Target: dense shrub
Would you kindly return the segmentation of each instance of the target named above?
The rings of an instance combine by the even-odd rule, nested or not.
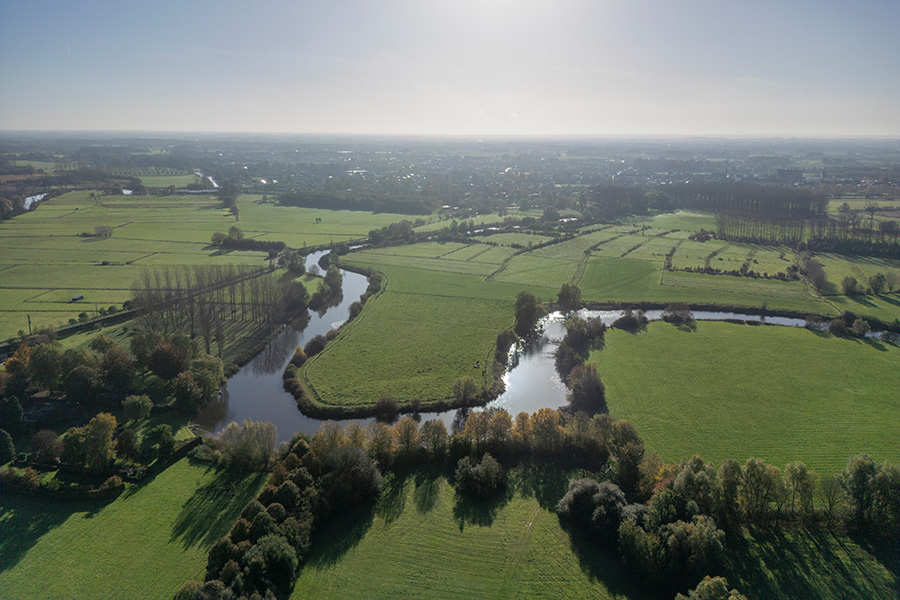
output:
[[[633,333],[640,331],[646,328],[649,321],[644,312],[640,309],[636,310],[626,309],[621,317],[612,323],[612,327],[624,330]]]
[[[618,486],[609,482],[599,483],[591,479],[581,479],[573,482],[565,496],[557,503],[557,513],[561,519],[568,522],[574,527],[587,528],[601,541],[615,540],[626,502],[624,494]]]
[[[567,383],[570,389],[569,400],[571,409],[576,412],[580,411],[589,414],[608,412],[605,396],[605,387],[594,364],[589,363],[575,366],[568,376]]]
[[[258,556],[262,558],[265,569],[265,579],[275,591],[282,593],[290,591],[294,581],[298,565],[297,553],[282,535],[265,535],[257,543],[247,554],[246,560],[249,562]]]
[[[483,499],[491,496],[507,486],[505,469],[487,452],[480,461],[476,461],[470,456],[463,457],[458,463],[455,475],[457,487],[462,493],[472,495]]]
[[[240,425],[231,422],[219,435],[218,446],[223,455],[231,465],[238,469],[250,469],[267,468],[274,457],[277,438],[275,426],[271,423],[262,423],[246,420]]]
[[[59,458],[62,450],[62,445],[56,432],[44,429],[33,435],[31,441],[33,457],[36,462],[41,463],[50,463]]]
[[[374,502],[377,498],[381,489],[382,476],[374,462],[362,448],[342,446],[330,451],[323,462],[322,469],[324,474],[319,480],[321,490],[330,509],[339,509],[343,507]]]
[[[376,418],[382,421],[390,422],[396,419],[399,414],[399,405],[396,399],[389,397],[381,397],[376,401],[375,412]]]
[[[307,357],[310,358],[323,350],[327,342],[326,338],[321,335],[317,335],[308,341],[304,348],[304,352]]]
[[[150,398],[146,395],[133,395],[126,397],[122,404],[123,412],[126,421],[140,419],[144,419],[150,416],[151,411],[153,404]]]
[[[740,593],[735,589],[728,590],[728,581],[723,577],[713,577],[705,576],[701,582],[686,596],[682,594],[676,595],[675,600],[747,600],[746,596]]]
[[[15,447],[12,438],[8,432],[0,428],[0,464],[4,464],[12,460],[15,456]]]

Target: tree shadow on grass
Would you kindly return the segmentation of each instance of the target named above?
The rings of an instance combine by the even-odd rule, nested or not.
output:
[[[431,511],[436,507],[438,499],[440,495],[441,481],[445,476],[440,470],[433,468],[422,468],[416,471],[415,480],[415,489],[413,495],[414,502],[417,510],[420,514],[425,514]]]
[[[752,590],[757,597],[764,598],[784,597],[795,598],[819,597],[826,588],[834,597],[849,598],[862,598],[881,597],[892,582],[879,579],[854,557],[857,550],[846,546],[841,536],[822,530],[807,531],[799,530],[788,536],[780,531],[765,533],[754,532],[731,542],[727,551],[725,574],[730,584],[742,590]],[[842,557],[834,550],[839,547],[844,550]]]
[[[383,479],[380,495],[375,507],[375,514],[383,519],[386,524],[390,524],[402,515],[405,508],[407,495],[407,484],[409,477],[409,473],[406,469],[390,471]]]
[[[855,535],[851,535],[851,539],[872,556],[883,566],[888,570],[895,579],[898,587],[897,591],[900,592],[900,546],[895,539],[886,539],[876,540]]]
[[[887,352],[888,348],[881,342],[876,339],[870,338],[865,338],[860,340],[865,344],[879,351],[883,352]]]
[[[894,298],[886,294],[878,296],[879,299],[887,303],[891,304],[895,306],[900,306],[900,300]]]
[[[216,541],[227,534],[245,506],[258,494],[259,488],[267,477],[268,473],[255,473],[249,474],[223,470],[208,484],[200,488],[184,503],[172,529],[170,541],[181,542],[186,549],[198,545],[209,547]]]
[[[558,464],[535,461],[523,462],[520,466],[510,471],[510,479],[515,483],[515,487],[523,497],[534,497],[542,508],[546,510],[555,511],[557,503],[564,496],[568,489],[570,478],[570,474]]]
[[[42,536],[64,523],[68,518],[77,513],[85,513],[84,518],[91,518],[114,500],[69,502],[42,499],[3,493],[0,497],[0,573],[14,567],[32,547],[38,543]]]
[[[591,582],[600,582],[607,588],[611,596],[618,597],[625,597],[636,600],[659,598],[659,594],[650,589],[647,585],[639,585],[622,562],[621,557],[615,546],[611,544],[605,545],[599,543],[591,537],[590,532],[584,528],[567,526],[561,522],[560,526],[569,537],[571,550],[578,560],[580,568],[587,575]]]
[[[460,531],[464,530],[466,525],[472,525],[484,527],[490,527],[499,512],[513,497],[513,486],[507,485],[504,489],[485,499],[478,498],[461,493],[457,490],[455,494],[455,503],[453,509],[453,517],[457,521]]]
[[[306,565],[318,568],[322,568],[334,565],[350,550],[359,544],[371,526],[375,513],[375,507],[367,505],[343,508],[332,517],[318,524],[313,535],[310,552],[306,561]]]
[[[848,297],[854,302],[861,305],[869,307],[874,307],[877,305],[866,296],[860,295],[852,295]]]

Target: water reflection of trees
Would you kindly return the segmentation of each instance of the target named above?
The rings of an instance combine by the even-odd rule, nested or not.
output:
[[[344,296],[342,290],[337,293],[333,293],[325,302],[316,312],[319,317],[322,317],[332,308],[339,306],[343,300]]]
[[[202,428],[213,433],[219,424],[224,422],[227,416],[229,405],[229,395],[227,387],[223,387],[220,394],[208,402],[199,412],[195,420]]]
[[[298,344],[303,330],[308,326],[310,319],[308,312],[304,312],[302,316],[296,319],[286,327],[284,331],[273,339],[248,366],[252,374],[258,376],[275,374],[280,372],[295,350]]]

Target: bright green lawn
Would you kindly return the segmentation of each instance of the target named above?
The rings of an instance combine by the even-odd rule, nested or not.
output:
[[[742,461],[753,455],[783,468],[788,461],[801,460],[821,474],[840,471],[852,455],[866,451],[878,460],[900,461],[900,367],[900,347],[843,339],[796,328],[745,326],[714,322],[698,322],[694,332],[659,322],[650,324],[645,332],[633,335],[614,329],[607,334],[606,349],[591,354],[606,385],[611,415],[633,421],[649,448],[671,462],[697,453],[717,462],[729,457]]]
[[[304,370],[320,399],[326,404],[345,405],[373,403],[382,396],[393,397],[405,403],[417,397],[425,401],[451,399],[453,383],[461,376],[470,376],[480,385],[490,382],[493,374],[489,368],[485,376],[481,370],[491,364],[497,333],[513,325],[511,302],[450,298],[393,292],[389,291],[371,301],[362,315],[333,343],[322,353],[310,361]],[[478,360],[481,367],[472,368]]]
[[[226,533],[244,506],[258,493],[265,480],[265,475],[253,475],[244,479],[234,479],[191,465],[184,459],[170,467],[132,494],[128,491],[110,504],[90,503],[37,502],[17,497],[0,497],[0,597],[21,599],[168,598],[188,579],[203,579],[209,546]]]

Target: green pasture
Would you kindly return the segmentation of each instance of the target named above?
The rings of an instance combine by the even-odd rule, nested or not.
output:
[[[900,275],[900,259],[879,258],[860,256],[851,256],[828,253],[814,255],[814,259],[822,264],[829,281],[834,286],[833,291],[841,295],[841,283],[845,277],[853,277],[865,288],[869,278],[879,273],[885,274],[892,271]],[[895,291],[899,291],[896,287]]]
[[[536,245],[548,241],[553,238],[548,236],[523,233],[498,233],[487,236],[475,238],[478,240],[508,246],[515,244],[525,247],[530,243]]]
[[[630,599],[646,598],[628,578],[617,556],[582,542],[575,552],[569,535],[561,529],[553,508],[567,488],[567,475],[552,468],[522,473],[514,492],[487,504],[458,497],[443,475],[424,472],[405,475],[388,474],[378,506],[372,512],[356,511],[323,525],[315,539],[311,555],[295,585],[291,599],[364,598],[571,598]]]
[[[640,251],[640,247],[652,240],[657,239],[649,236],[643,236],[639,234],[622,234],[620,233],[618,237],[607,242],[598,247],[593,253],[594,256],[610,258],[621,258],[623,254]],[[659,258],[659,265],[661,268],[663,258]],[[670,250],[674,242],[668,244]],[[636,245],[639,248],[635,249]]]
[[[841,206],[846,203],[851,211],[865,211],[871,205],[877,206],[879,210],[895,210],[900,209],[900,199],[892,199],[890,200],[881,198],[875,199],[869,199],[857,197],[845,197],[841,198],[836,198],[829,201],[827,209],[829,213],[838,213]]]
[[[348,259],[348,261],[365,263],[381,270],[381,267],[392,266],[400,266],[423,271],[430,271],[456,273],[480,276],[482,278],[488,276],[498,268],[497,264],[468,261],[445,260],[438,258],[381,254],[369,251],[365,251]]]
[[[344,263],[376,269],[388,277],[391,291],[428,296],[437,296],[455,298],[467,298],[487,300],[502,300],[513,303],[518,293],[524,289],[530,290],[546,302],[555,298],[559,290],[542,284],[523,285],[492,280],[486,282],[483,277],[469,274],[417,269],[396,264],[380,264],[370,261],[370,257],[354,253],[345,257]]]
[[[646,223],[652,226],[664,230],[671,230],[678,229],[686,238],[689,233],[703,229],[710,231],[716,231],[716,219],[714,214],[680,210],[669,213],[662,213],[650,218]]]
[[[529,253],[515,256],[510,261],[505,268],[496,273],[492,278],[499,281],[518,284],[522,286],[538,285],[550,287],[558,291],[562,284],[570,281],[575,273],[576,263],[573,261],[545,258]]]
[[[27,160],[14,160],[10,162],[12,165],[21,167],[26,166],[32,166],[35,170],[42,169],[48,173],[50,173],[56,170],[56,163],[47,161]]]
[[[98,192],[76,191],[46,201],[36,210],[0,223],[0,339],[7,339],[28,328],[27,315],[31,315],[33,328],[63,325],[83,311],[94,317],[97,307],[120,306],[131,296],[131,287],[145,269],[165,266],[230,264],[267,265],[265,252],[223,251],[208,245],[213,233],[238,225],[249,238],[279,240],[297,248],[365,237],[371,229],[402,220],[405,216],[283,207],[261,202],[259,196],[241,196],[239,223],[215,197],[201,195],[145,196],[108,196]],[[98,224],[114,227],[111,238],[79,237],[80,233],[92,233]],[[474,266],[478,272],[490,273],[496,266]],[[77,294],[85,297],[77,303],[68,302]]]
[[[209,547],[220,537],[226,534],[244,506],[258,493],[265,481],[264,473],[238,477],[194,466],[184,458],[142,486],[129,488],[112,502],[80,502],[40,501],[13,496],[0,495],[0,597],[21,599],[80,598],[169,598],[188,579],[203,579]]]
[[[442,256],[442,258],[446,260],[467,261],[480,262],[480,256],[489,251],[498,249],[495,247],[483,244],[471,244],[461,248],[457,249]],[[508,255],[512,254],[512,250],[508,250]],[[507,250],[502,248],[500,250]]]
[[[589,598],[630,600],[672,597],[648,593],[626,570],[617,554],[585,540],[578,532],[569,533],[562,529],[553,507],[566,491],[570,475],[554,467],[523,465],[510,471],[511,490],[490,503],[475,502],[457,495],[443,475],[427,471],[386,475],[382,496],[374,510],[348,513],[320,526],[310,556],[297,581],[291,599],[366,598]],[[810,533],[800,530],[782,534],[749,534],[728,548],[724,575],[751,600],[896,598],[897,581],[888,570],[847,537],[828,532]]]
[[[706,274],[663,271],[655,265],[647,261],[613,258],[592,257],[588,262],[584,274],[579,283],[585,301],[608,302],[655,302],[660,303],[677,302],[731,305],[738,307],[766,307],[770,309],[783,309],[814,313],[832,314],[837,312],[832,305],[812,295],[801,283]]]
[[[873,296],[869,295],[847,296],[829,296],[825,298],[830,305],[834,307],[834,313],[849,311],[858,315],[873,316],[887,322],[900,320],[900,294],[895,293],[891,295]]]
[[[473,222],[476,228],[486,225],[494,225],[498,223],[502,223],[508,217],[519,219],[526,217],[530,217],[538,219],[542,216],[542,210],[534,209],[525,211],[515,210],[509,210],[502,216],[497,213],[486,213],[463,218],[447,217],[442,218],[435,215],[430,217],[426,217],[426,224],[416,227],[416,231],[422,233],[439,230],[445,227],[449,227],[453,220],[460,222],[463,220]],[[572,216],[578,216],[572,211],[562,211],[562,213],[572,213]],[[418,217],[406,216],[407,219],[413,221]]]
[[[360,317],[349,325],[339,338],[324,351],[309,361],[304,369],[305,379],[323,403],[334,405],[370,404],[385,396],[393,397],[402,403],[418,398],[424,401],[453,399],[453,383],[461,376],[471,376],[480,386],[492,381],[493,374],[490,369],[497,334],[513,325],[512,306],[510,302],[416,295],[389,291],[372,300]]]
[[[478,262],[499,265],[512,256],[514,252],[510,247],[497,247],[489,246],[482,252],[469,260],[477,260]]]
[[[678,241],[669,238],[665,236],[654,236],[636,240],[627,250],[628,251],[627,258],[634,260],[643,260],[653,262],[659,265],[663,265],[665,261],[665,256]],[[631,249],[638,244],[640,244],[637,248]],[[641,237],[639,236],[629,236],[632,237]]]
[[[184,174],[180,175],[144,175],[140,176],[141,183],[146,187],[166,187],[173,186],[180,188],[199,182],[199,178],[195,175],[191,174]]]
[[[598,243],[608,243],[612,239],[622,234],[615,233],[609,229],[601,230],[581,235],[571,240],[552,245],[532,251],[533,255],[545,258],[562,259],[574,261],[583,260],[585,252]]]
[[[467,244],[455,242],[424,242],[410,245],[391,246],[380,248],[373,248],[361,251],[359,256],[381,256],[404,257],[430,258],[436,259],[467,247]]]
[[[591,353],[605,384],[611,415],[633,421],[649,449],[671,462],[696,454],[718,462],[728,457],[741,461],[756,456],[782,468],[787,463],[799,459],[822,475],[842,470],[850,456],[866,451],[878,460],[900,461],[900,395],[900,348],[873,341],[837,338],[825,333],[785,327],[752,326],[700,321],[693,330],[655,322],[637,336],[614,329],[607,334],[605,350]]]

